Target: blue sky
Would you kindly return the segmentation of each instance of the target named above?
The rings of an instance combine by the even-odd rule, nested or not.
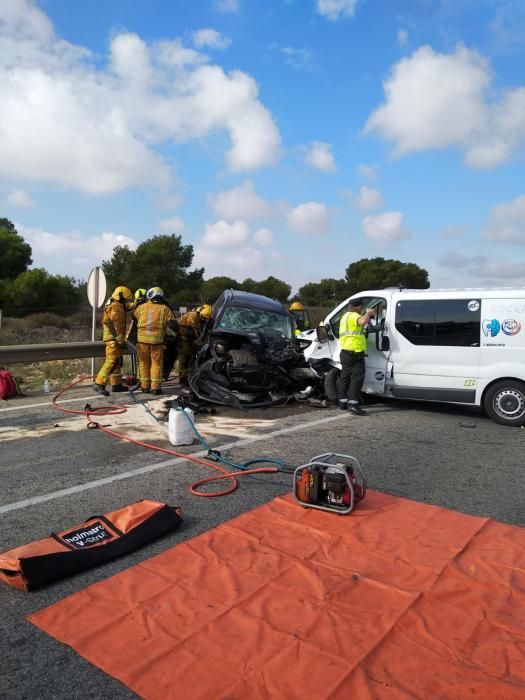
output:
[[[125,243],[132,247],[158,233],[178,233],[195,248],[195,265],[205,266],[205,278],[224,273],[240,280],[275,275],[297,287],[324,277],[342,277],[348,264],[363,257],[383,256],[416,263],[429,270],[432,286],[525,286],[525,3],[521,0],[132,0],[95,0],[74,4],[67,0],[0,0],[0,215],[9,217],[32,246],[35,266],[85,279],[91,267],[110,257],[114,245]]]

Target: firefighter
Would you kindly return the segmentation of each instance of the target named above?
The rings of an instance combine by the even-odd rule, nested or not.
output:
[[[105,361],[97,375],[93,390],[105,396],[109,396],[106,386],[109,380],[113,392],[123,392],[128,390],[122,383],[122,377],[121,370],[123,362],[123,350],[126,346],[126,310],[131,306],[133,298],[130,290],[124,286],[118,286],[115,290],[105,306],[102,319],[103,329],[103,341],[105,345]]]
[[[188,376],[190,367],[196,353],[197,346],[197,342],[202,334],[206,322],[210,319],[212,312],[212,308],[209,304],[205,304],[196,309],[186,313],[182,317],[179,321],[179,331],[180,343],[178,361],[178,374],[180,384],[184,385],[188,384]]]
[[[348,311],[341,317],[339,329],[339,337],[341,349],[340,358],[342,369],[337,385],[337,391],[339,402],[339,408],[343,410],[347,409],[355,415],[367,415],[359,406],[359,401],[365,377],[365,353],[367,345],[367,339],[364,331],[366,326],[375,313],[372,309],[367,309],[365,313],[361,315],[363,305],[360,300],[351,300],[348,305]]]
[[[133,317],[137,323],[137,351],[141,388],[144,393],[150,392],[156,396],[162,393],[161,387],[164,346],[167,326],[175,318],[164,297],[164,293],[160,287],[153,287],[146,293],[147,301],[136,308],[133,312]]]
[[[310,321],[309,317],[308,312],[305,308],[302,303],[298,301],[293,301],[289,308],[290,312],[294,318],[296,327],[295,331],[295,335],[298,335],[302,332],[310,328]]]

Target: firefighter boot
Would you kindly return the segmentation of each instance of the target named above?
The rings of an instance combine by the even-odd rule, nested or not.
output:
[[[98,393],[105,396],[109,396],[109,392],[105,389],[105,386],[97,383],[96,382],[93,386],[93,390]]]

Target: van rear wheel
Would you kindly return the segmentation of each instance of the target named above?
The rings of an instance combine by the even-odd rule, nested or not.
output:
[[[491,419],[500,424],[514,426],[520,426],[525,424],[525,383],[519,381],[509,380],[503,380],[496,383],[487,390],[484,399],[484,408]]]

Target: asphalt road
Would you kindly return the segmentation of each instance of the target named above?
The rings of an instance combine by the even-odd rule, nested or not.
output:
[[[106,578],[289,490],[292,478],[284,473],[243,478],[236,493],[222,498],[195,498],[187,491],[190,484],[211,473],[203,467],[124,442],[96,430],[87,430],[85,418],[59,413],[42,394],[3,403],[0,407],[0,551],[75,525],[92,514],[107,512],[146,497],[182,506],[184,522],[179,531],[118,560],[33,593],[24,593],[0,584],[0,698],[134,698],[130,691],[27,622],[25,616],[93,583]],[[318,409],[297,405],[263,411],[239,413],[221,408],[215,417],[197,416],[197,424],[215,448],[241,462],[258,456],[279,457],[294,466],[308,461],[313,455],[330,451],[353,454],[362,462],[369,488],[521,526],[525,525],[524,430],[503,427],[468,409],[422,404],[380,402],[367,407],[368,417],[355,417],[334,408]],[[167,447],[171,447],[141,407],[130,410],[130,418],[105,417],[104,424]],[[99,399],[85,389],[77,389],[65,398],[78,397],[65,406],[82,408],[88,396],[91,404],[126,402],[124,398]],[[201,447],[197,445],[178,450],[198,453]]]

